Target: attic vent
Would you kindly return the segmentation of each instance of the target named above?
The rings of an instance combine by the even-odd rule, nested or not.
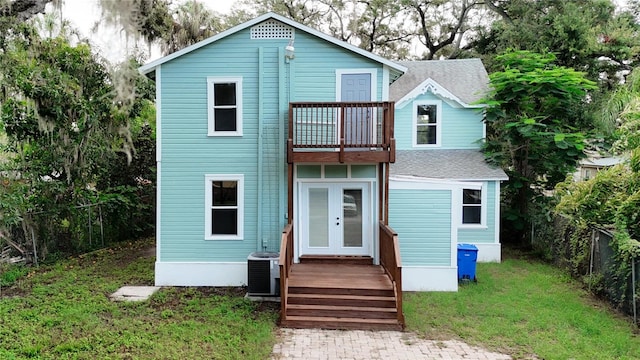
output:
[[[286,25],[275,20],[268,20],[251,28],[251,39],[290,39],[294,38],[294,29]]]

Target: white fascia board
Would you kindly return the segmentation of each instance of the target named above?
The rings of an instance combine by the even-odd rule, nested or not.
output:
[[[468,182],[455,180],[443,179],[428,178],[412,176],[405,176],[399,175],[397,176],[390,176],[389,180],[390,182],[390,188],[395,189],[406,188],[404,189],[412,188],[419,189],[417,188],[426,189],[436,189],[451,190],[463,188],[482,190],[482,183],[476,182]]]
[[[206,39],[171,54],[146,64],[139,68],[139,72],[143,74],[147,74],[160,65],[226,37],[257,24],[261,23],[269,19],[273,19],[322,39],[387,66],[391,69],[395,70],[399,75],[406,72],[407,68],[384,58],[342,41],[292,20],[277,14],[270,12],[226,30]]]
[[[457,181],[475,181],[473,182],[480,181],[494,181],[498,182],[505,181],[509,180],[509,178],[505,176],[506,177],[502,177],[480,178],[474,178],[454,179],[450,179],[448,180]]]
[[[448,90],[431,78],[428,78],[407,94],[396,102],[396,108],[402,108],[413,101],[417,97],[428,92],[445,99],[453,101],[461,106],[465,108],[483,108],[486,106],[482,104],[468,104],[464,102]]]
[[[391,175],[390,178],[403,179],[425,179],[429,181],[442,182],[450,183],[453,182],[459,183],[470,182],[478,182],[493,181],[500,182],[509,180],[508,176],[491,177],[471,178],[430,178],[418,176],[404,175]]]

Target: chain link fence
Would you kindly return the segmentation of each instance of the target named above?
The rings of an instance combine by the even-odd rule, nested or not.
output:
[[[600,229],[592,229],[592,244],[589,274],[592,279],[601,281],[602,285],[602,289],[597,289],[604,292],[605,296],[622,311],[633,317],[635,325],[638,325],[638,309],[637,292],[640,287],[640,283],[638,277],[640,273],[640,259],[634,258],[629,259],[627,264],[618,264],[619,260],[615,258],[615,252],[611,245],[614,234],[606,230]],[[625,268],[627,265],[629,270],[627,276],[621,276],[620,273],[611,270],[617,268]]]
[[[556,216],[550,221],[535,221],[532,227],[532,245],[542,256],[556,265],[569,270],[572,275],[582,281],[590,292],[607,300],[616,308],[633,318],[635,324],[640,325],[638,321],[638,298],[640,291],[640,258],[632,258],[625,260],[616,257],[614,239],[615,233],[606,229],[579,229],[572,225],[568,219],[562,216]]]

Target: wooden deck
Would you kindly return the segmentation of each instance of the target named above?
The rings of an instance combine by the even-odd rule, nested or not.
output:
[[[282,315],[281,325],[285,327],[339,329],[370,329],[399,330],[403,327],[398,320],[394,287],[389,277],[381,266],[371,265],[311,261],[310,263],[291,264],[286,299],[286,305],[283,309],[286,313]]]
[[[298,163],[395,163],[394,112],[395,102],[291,102],[289,106],[289,117],[287,147],[287,159],[289,164]]]

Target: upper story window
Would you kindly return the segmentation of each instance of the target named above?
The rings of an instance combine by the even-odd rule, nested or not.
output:
[[[205,239],[212,240],[239,240],[243,239],[244,210],[244,179],[243,175],[205,175]]]
[[[441,145],[441,101],[429,101],[427,102],[414,102],[413,127],[413,143],[414,147],[435,147]]]
[[[242,136],[242,77],[207,77],[208,104],[208,136]]]
[[[462,225],[483,225],[484,223],[485,211],[483,211],[483,207],[487,205],[484,204],[482,190],[480,189],[463,189],[462,204]]]

